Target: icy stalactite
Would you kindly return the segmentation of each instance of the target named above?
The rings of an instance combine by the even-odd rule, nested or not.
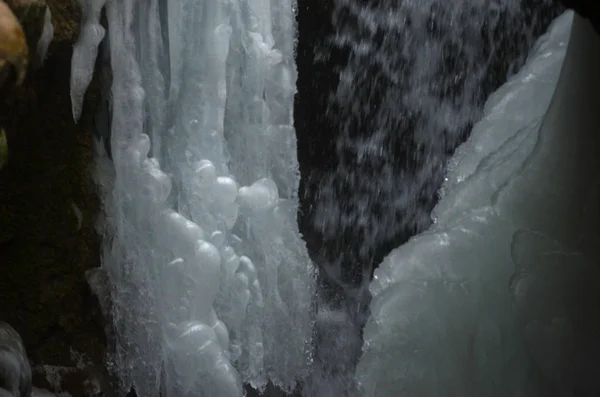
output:
[[[311,328],[310,309],[314,287],[313,269],[295,223],[299,179],[291,114],[295,87],[293,55],[294,30],[291,1],[273,5],[267,1],[167,1],[107,0],[108,38],[112,76],[110,99],[110,135],[113,165],[100,150],[97,180],[102,189],[105,216],[100,229],[104,237],[103,267],[107,269],[111,285],[118,347],[112,359],[124,387],[135,384],[141,396],[197,396],[240,397],[242,380],[262,389],[268,380],[288,390],[307,374]],[[74,75],[84,75],[94,52],[79,52],[74,55]],[[98,36],[81,36],[80,48],[96,47]],[[83,31],[93,29],[98,19],[86,18]],[[72,89],[75,94],[86,88],[73,78]],[[87,9],[96,11],[97,2],[90,2]]]
[[[264,379],[265,375],[277,384],[288,387],[293,386],[288,380],[307,376],[306,335],[310,333],[310,307],[314,290],[311,280],[309,261],[304,243],[300,237],[295,219],[299,175],[292,115],[296,76],[293,41],[295,28],[291,1],[280,1],[276,7],[266,0],[249,1],[248,11],[232,19],[233,34],[231,55],[228,59],[227,103],[224,127],[232,173],[243,186],[240,190],[240,221],[232,230],[241,237],[243,250],[253,260],[266,305],[259,311],[261,318],[252,334],[259,335],[262,327],[262,341],[251,342],[257,348],[262,346],[267,373],[263,375],[254,373],[257,367],[252,361],[257,360],[256,353],[246,352],[241,359],[241,371],[249,378]],[[277,327],[267,326],[277,322]],[[287,346],[285,353],[280,346]]]
[[[36,53],[40,64],[44,62],[47,52],[49,46],[53,38],[54,34],[54,28],[52,22],[52,17],[50,9],[47,7],[45,12],[43,29],[40,37],[37,44]]]
[[[137,36],[139,52],[139,63],[145,87],[147,108],[152,110],[146,113],[146,129],[152,143],[151,152],[153,156],[159,156],[161,152],[161,142],[160,135],[166,124],[167,111],[168,81],[164,75],[167,69],[168,58],[163,40],[163,35],[166,28],[160,25],[160,0],[149,0],[145,2],[137,2],[137,13],[140,26],[137,32]]]
[[[81,27],[79,37],[74,47],[71,65],[71,79],[70,83],[71,91],[72,113],[75,121],[78,121],[81,115],[82,108],[85,92],[92,79],[99,45],[105,34],[105,30],[100,23],[101,12],[106,0],[80,0],[82,11],[82,16]]]

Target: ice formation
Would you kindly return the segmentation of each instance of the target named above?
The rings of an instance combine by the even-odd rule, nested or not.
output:
[[[112,162],[100,149],[97,180],[104,194],[103,267],[107,269],[112,288],[113,318],[117,344],[113,360],[124,389],[134,384],[139,395],[235,397],[242,396],[242,381],[262,389],[268,380],[287,390],[306,375],[310,361],[311,309],[314,286],[313,268],[296,225],[298,175],[292,113],[295,86],[293,1],[165,0],[88,0],[84,2],[84,25],[73,55],[71,87],[74,118],[78,117],[104,30],[98,19],[104,5],[109,25],[104,43],[110,63],[110,143]]]
[[[42,29],[42,33],[37,43],[36,52],[38,61],[40,64],[43,63],[46,57],[48,48],[53,38],[54,34],[54,27],[52,23],[52,16],[49,7],[46,7],[44,18],[44,24]]]
[[[32,372],[22,339],[18,332],[6,322],[0,321],[0,396],[7,397],[26,397],[31,394],[32,384]]]
[[[333,251],[331,263],[344,256],[346,261],[357,260],[371,269],[382,259],[379,255],[408,237],[429,227],[435,195],[442,183],[447,162],[458,145],[463,142],[472,124],[480,119],[483,104],[487,96],[521,65],[541,27],[553,12],[549,0],[528,1],[514,0],[383,0],[367,2],[360,0],[338,0],[334,17],[336,35],[332,40],[335,50],[348,55],[348,61],[341,65],[338,84],[330,102],[328,112],[337,131],[334,172],[318,176],[320,180],[314,215],[315,228],[325,241],[335,242],[349,237],[361,243]]]
[[[356,374],[364,396],[528,396],[596,395],[600,390],[598,375],[598,328],[588,309],[593,304],[600,275],[594,259],[598,257],[598,170],[598,96],[600,61],[600,42],[588,22],[568,13],[561,16],[537,43],[523,69],[487,100],[483,119],[474,128],[471,138],[459,148],[450,164],[440,201],[434,211],[435,225],[392,252],[377,269],[370,287],[372,293],[371,316],[364,330],[365,343]]]
[[[106,0],[98,0],[92,1],[80,0],[82,11],[81,27],[78,40],[75,44],[73,52],[71,68],[70,94],[72,105],[72,111],[75,121],[78,121],[81,115],[82,108],[85,92],[92,79],[98,51],[98,47],[105,35],[105,29],[100,23],[101,13]]]

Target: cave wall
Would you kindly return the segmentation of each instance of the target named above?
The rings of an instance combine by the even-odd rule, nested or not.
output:
[[[100,207],[91,175],[93,148],[89,111],[78,125],[72,120],[69,90],[71,52],[78,35],[80,10],[76,0],[46,0],[53,16],[54,34],[44,65],[35,71],[32,66],[24,83],[2,96],[0,106],[0,125],[5,129],[8,143],[8,162],[0,171],[0,312],[0,318],[14,326],[22,336],[34,371],[34,384],[55,391],[68,391],[71,395],[84,397],[104,387],[108,380],[104,366],[105,350],[104,323],[96,301],[85,281],[84,272],[99,265],[99,248],[95,225]],[[93,83],[86,102],[86,109],[94,108],[98,89]],[[23,13],[21,23],[26,31],[36,31],[30,14]],[[53,374],[61,376],[53,380]]]

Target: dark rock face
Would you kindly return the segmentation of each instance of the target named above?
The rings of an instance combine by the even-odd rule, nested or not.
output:
[[[12,9],[5,3],[0,0],[0,96],[4,97],[13,85],[19,85],[24,79],[27,71],[27,67],[29,59],[29,50],[26,38],[25,33],[19,20]]]
[[[94,155],[91,128],[92,119],[89,111],[78,126],[72,121],[69,88],[71,52],[79,30],[80,10],[75,0],[48,0],[54,27],[54,37],[43,66],[36,71],[30,70],[24,82],[0,101],[0,125],[5,129],[8,140],[8,162],[0,171],[0,269],[3,275],[0,279],[0,318],[13,325],[20,333],[32,364],[34,384],[56,392],[65,391],[74,396],[90,396],[89,390],[108,380],[104,366],[106,344],[103,319],[96,298],[92,295],[84,277],[86,270],[100,265],[99,250],[95,226],[100,205],[91,176]],[[40,30],[38,25],[31,27],[29,17],[38,22],[44,14],[24,6],[21,16],[26,36],[31,36],[29,45],[34,46]],[[85,109],[95,108],[94,97],[99,94],[96,84],[90,91]],[[32,4],[31,0],[12,0],[13,4]]]
[[[600,2],[596,1],[588,0],[561,0],[565,7],[572,9],[585,18],[589,19],[592,23],[596,31],[600,34]]]
[[[22,339],[16,330],[7,323],[0,321],[0,392],[5,391],[9,392],[12,397],[30,397],[32,390],[32,376],[31,369]]]

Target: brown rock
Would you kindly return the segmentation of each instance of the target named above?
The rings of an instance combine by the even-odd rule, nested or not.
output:
[[[16,75],[16,85],[21,84],[25,78],[28,66],[29,54],[28,48],[24,32],[18,19],[4,1],[0,0],[0,85],[7,84],[12,74]]]
[[[37,55],[39,42],[43,32],[46,20],[46,15],[48,8],[45,0],[4,0],[11,9],[21,24],[24,31],[29,50],[31,66],[36,67],[42,62]],[[39,54],[42,56],[45,54]]]

